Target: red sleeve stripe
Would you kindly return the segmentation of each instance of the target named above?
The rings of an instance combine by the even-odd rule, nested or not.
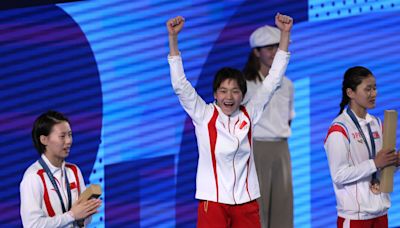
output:
[[[219,113],[218,112],[216,108],[214,108],[214,112],[212,117],[209,123],[208,122],[208,127],[211,155],[212,159],[212,163],[214,174],[215,181],[216,185],[216,201],[219,202],[219,196],[218,181],[217,168],[215,150],[217,138],[216,121]]]
[[[350,141],[350,140],[347,133],[346,129],[342,126],[338,124],[335,124],[331,126],[324,141],[324,143],[325,143],[331,133],[336,132],[338,132],[342,133],[345,138],[349,141]]]
[[[48,214],[50,217],[54,217],[55,215],[54,209],[52,207],[50,200],[49,195],[46,184],[44,176],[44,170],[42,169],[37,172],[37,173],[40,177],[42,181],[44,188],[44,194],[43,196],[45,204]]]

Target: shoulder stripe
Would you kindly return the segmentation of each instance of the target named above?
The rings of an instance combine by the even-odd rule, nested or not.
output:
[[[345,138],[350,142],[350,139],[348,135],[348,131],[346,127],[343,123],[339,122],[334,122],[329,129],[326,137],[324,141],[324,143],[325,143],[331,133],[335,132],[339,132],[342,133]]]

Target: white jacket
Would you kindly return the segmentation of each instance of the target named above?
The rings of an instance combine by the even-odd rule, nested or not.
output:
[[[230,116],[225,115],[216,104],[206,104],[187,80],[185,76],[180,56],[169,56],[168,60],[170,65],[171,77],[172,84],[175,91],[179,98],[181,104],[185,110],[192,119],[196,132],[199,153],[199,157],[197,173],[196,195],[196,199],[207,200],[227,204],[242,204],[256,199],[260,196],[258,183],[252,150],[252,132],[254,125],[259,119],[265,106],[271,98],[273,93],[279,86],[286,69],[289,59],[290,53],[279,50],[276,55],[275,59],[268,76],[263,82],[263,86],[250,102],[235,112]]]
[[[291,134],[291,129],[289,123],[295,116],[294,105],[294,92],[293,83],[287,77],[283,77],[283,79],[280,88],[275,92],[270,101],[268,105],[265,109],[260,120],[254,130],[254,139],[258,141],[274,141],[279,140],[285,138],[289,138]],[[262,84],[261,82],[247,81],[247,92],[243,102],[245,104],[250,100],[252,96]],[[261,78],[265,78],[260,74]]]
[[[20,210],[22,221],[24,227],[52,228],[61,227],[77,227],[74,219],[68,212],[63,213],[60,200],[51,182],[46,173],[38,161],[35,161],[25,172],[22,180],[20,186],[21,206]],[[53,166],[46,157],[42,153],[42,157],[45,162],[54,176],[62,195],[65,207],[68,205],[67,196],[67,192],[65,184],[65,175],[60,175],[65,172],[62,170],[66,169],[67,174],[71,190],[72,204],[78,199],[80,193],[86,189],[84,181],[80,170],[76,165],[64,162],[61,168]],[[85,224],[90,220],[91,219],[86,219]]]
[[[374,218],[386,214],[390,205],[390,195],[386,193],[382,193],[376,195],[370,191],[369,187],[372,175],[377,169],[373,160],[369,158],[368,150],[357,128],[345,110],[333,122],[328,132],[324,145],[328,158],[331,176],[336,196],[338,216],[348,219],[364,220]],[[381,121],[377,118],[367,114],[365,119],[357,118],[360,125],[363,131],[369,146],[371,148],[368,130],[366,124],[370,123],[374,138],[376,147],[376,154],[382,147],[382,132]]]

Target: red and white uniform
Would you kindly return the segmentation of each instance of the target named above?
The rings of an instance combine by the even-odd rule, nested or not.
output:
[[[345,110],[333,121],[328,132],[324,145],[328,158],[331,176],[336,196],[338,216],[346,219],[357,220],[363,220],[375,218],[386,214],[390,204],[390,195],[386,193],[375,194],[370,191],[370,183],[373,173],[377,171],[374,161],[369,158],[369,153],[364,141],[357,128],[350,117]],[[365,119],[357,118],[365,136],[369,146],[371,149],[371,143],[368,131],[367,124],[369,122],[372,130],[377,152],[382,149],[382,132],[381,121],[377,118],[367,114]]]
[[[38,161],[35,161],[25,172],[20,187],[21,206],[20,210],[23,226],[26,227],[50,228],[59,227],[79,227],[74,224],[74,218],[67,212],[63,214],[60,200],[52,184],[45,171]],[[80,193],[86,189],[82,174],[79,168],[73,164],[63,162],[62,167],[61,168],[53,166],[43,154],[41,157],[48,166],[55,179],[64,202],[65,207],[68,207],[68,195],[65,180],[64,170],[66,169],[72,196],[72,205],[78,198]]]
[[[271,98],[274,92],[278,87],[286,70],[290,55],[290,53],[278,50],[268,77],[264,80],[263,85],[249,103],[237,110],[230,116],[225,115],[216,104],[206,104],[187,80],[185,76],[182,64],[182,60],[180,56],[169,56],[168,59],[170,66],[172,85],[179,98],[181,104],[192,120],[195,127],[199,152],[199,157],[197,174],[196,197],[198,199],[233,205],[246,203],[260,197],[259,186],[253,158],[252,147],[252,130],[260,118],[264,108]]]

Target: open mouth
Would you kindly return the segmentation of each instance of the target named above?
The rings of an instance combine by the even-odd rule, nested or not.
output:
[[[233,107],[234,106],[234,102],[226,101],[223,102],[224,106],[230,107]]]

